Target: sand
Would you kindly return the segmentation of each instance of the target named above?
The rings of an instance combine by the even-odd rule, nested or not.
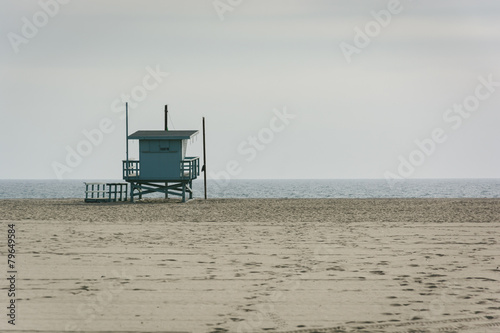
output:
[[[0,200],[0,271],[7,276],[6,244],[8,224],[15,223],[16,241],[16,327],[7,323],[8,281],[3,278],[0,300],[0,331],[37,331],[233,332],[500,332],[500,199],[287,199],[262,200],[254,199],[203,200],[196,200],[183,204],[174,201],[148,200],[138,203],[86,204],[81,200]]]

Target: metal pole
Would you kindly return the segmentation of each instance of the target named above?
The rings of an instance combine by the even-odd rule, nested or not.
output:
[[[164,130],[167,131],[168,131],[168,105],[165,105],[164,118]],[[165,192],[165,199],[169,198],[168,197],[168,182],[165,182],[166,191]]]
[[[129,142],[128,135],[129,131],[128,122],[129,122],[128,117],[128,102],[126,102],[126,159],[125,176],[128,180],[129,172]],[[130,195],[131,201],[133,204],[133,186],[131,182],[131,190]]]
[[[205,117],[202,118],[203,136],[203,153],[204,169],[203,167],[204,173],[204,199],[207,200],[207,175],[206,156],[206,149],[205,130]]]

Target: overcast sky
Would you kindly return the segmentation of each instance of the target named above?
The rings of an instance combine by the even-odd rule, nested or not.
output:
[[[0,179],[60,178],[65,179],[120,179],[125,150],[124,100],[130,102],[130,133],[140,129],[163,129],[163,105],[169,104],[172,129],[201,129],[201,117],[207,120],[208,168],[213,179],[229,173],[232,178],[500,178],[500,2],[496,0],[463,1],[459,0],[425,1],[230,0],[168,1],[17,0],[2,1],[0,41]],[[202,156],[200,135],[189,147],[189,155]],[[132,144],[130,157],[137,157],[137,144]]]

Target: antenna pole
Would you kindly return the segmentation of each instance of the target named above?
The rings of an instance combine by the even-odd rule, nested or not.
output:
[[[204,168],[203,166],[204,174],[204,199],[207,200],[207,176],[206,157],[206,149],[205,130],[205,117],[202,118],[203,138],[203,156]]]
[[[128,102],[126,102],[126,175],[128,178],[129,162],[129,142],[128,135],[129,131],[128,124]]]
[[[164,128],[165,131],[168,131],[168,105],[165,105],[165,111]]]

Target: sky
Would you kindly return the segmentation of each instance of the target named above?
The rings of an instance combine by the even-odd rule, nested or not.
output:
[[[125,102],[129,102],[129,131],[163,128],[163,107],[168,103],[171,129],[201,130],[188,149],[189,156],[202,156],[201,118],[206,117],[207,168],[210,179],[321,179],[500,178],[500,2],[496,0],[389,1],[323,0],[98,0],[3,1],[0,19],[0,179],[120,179],[125,150]],[[138,157],[137,142],[130,142],[130,157]]]

